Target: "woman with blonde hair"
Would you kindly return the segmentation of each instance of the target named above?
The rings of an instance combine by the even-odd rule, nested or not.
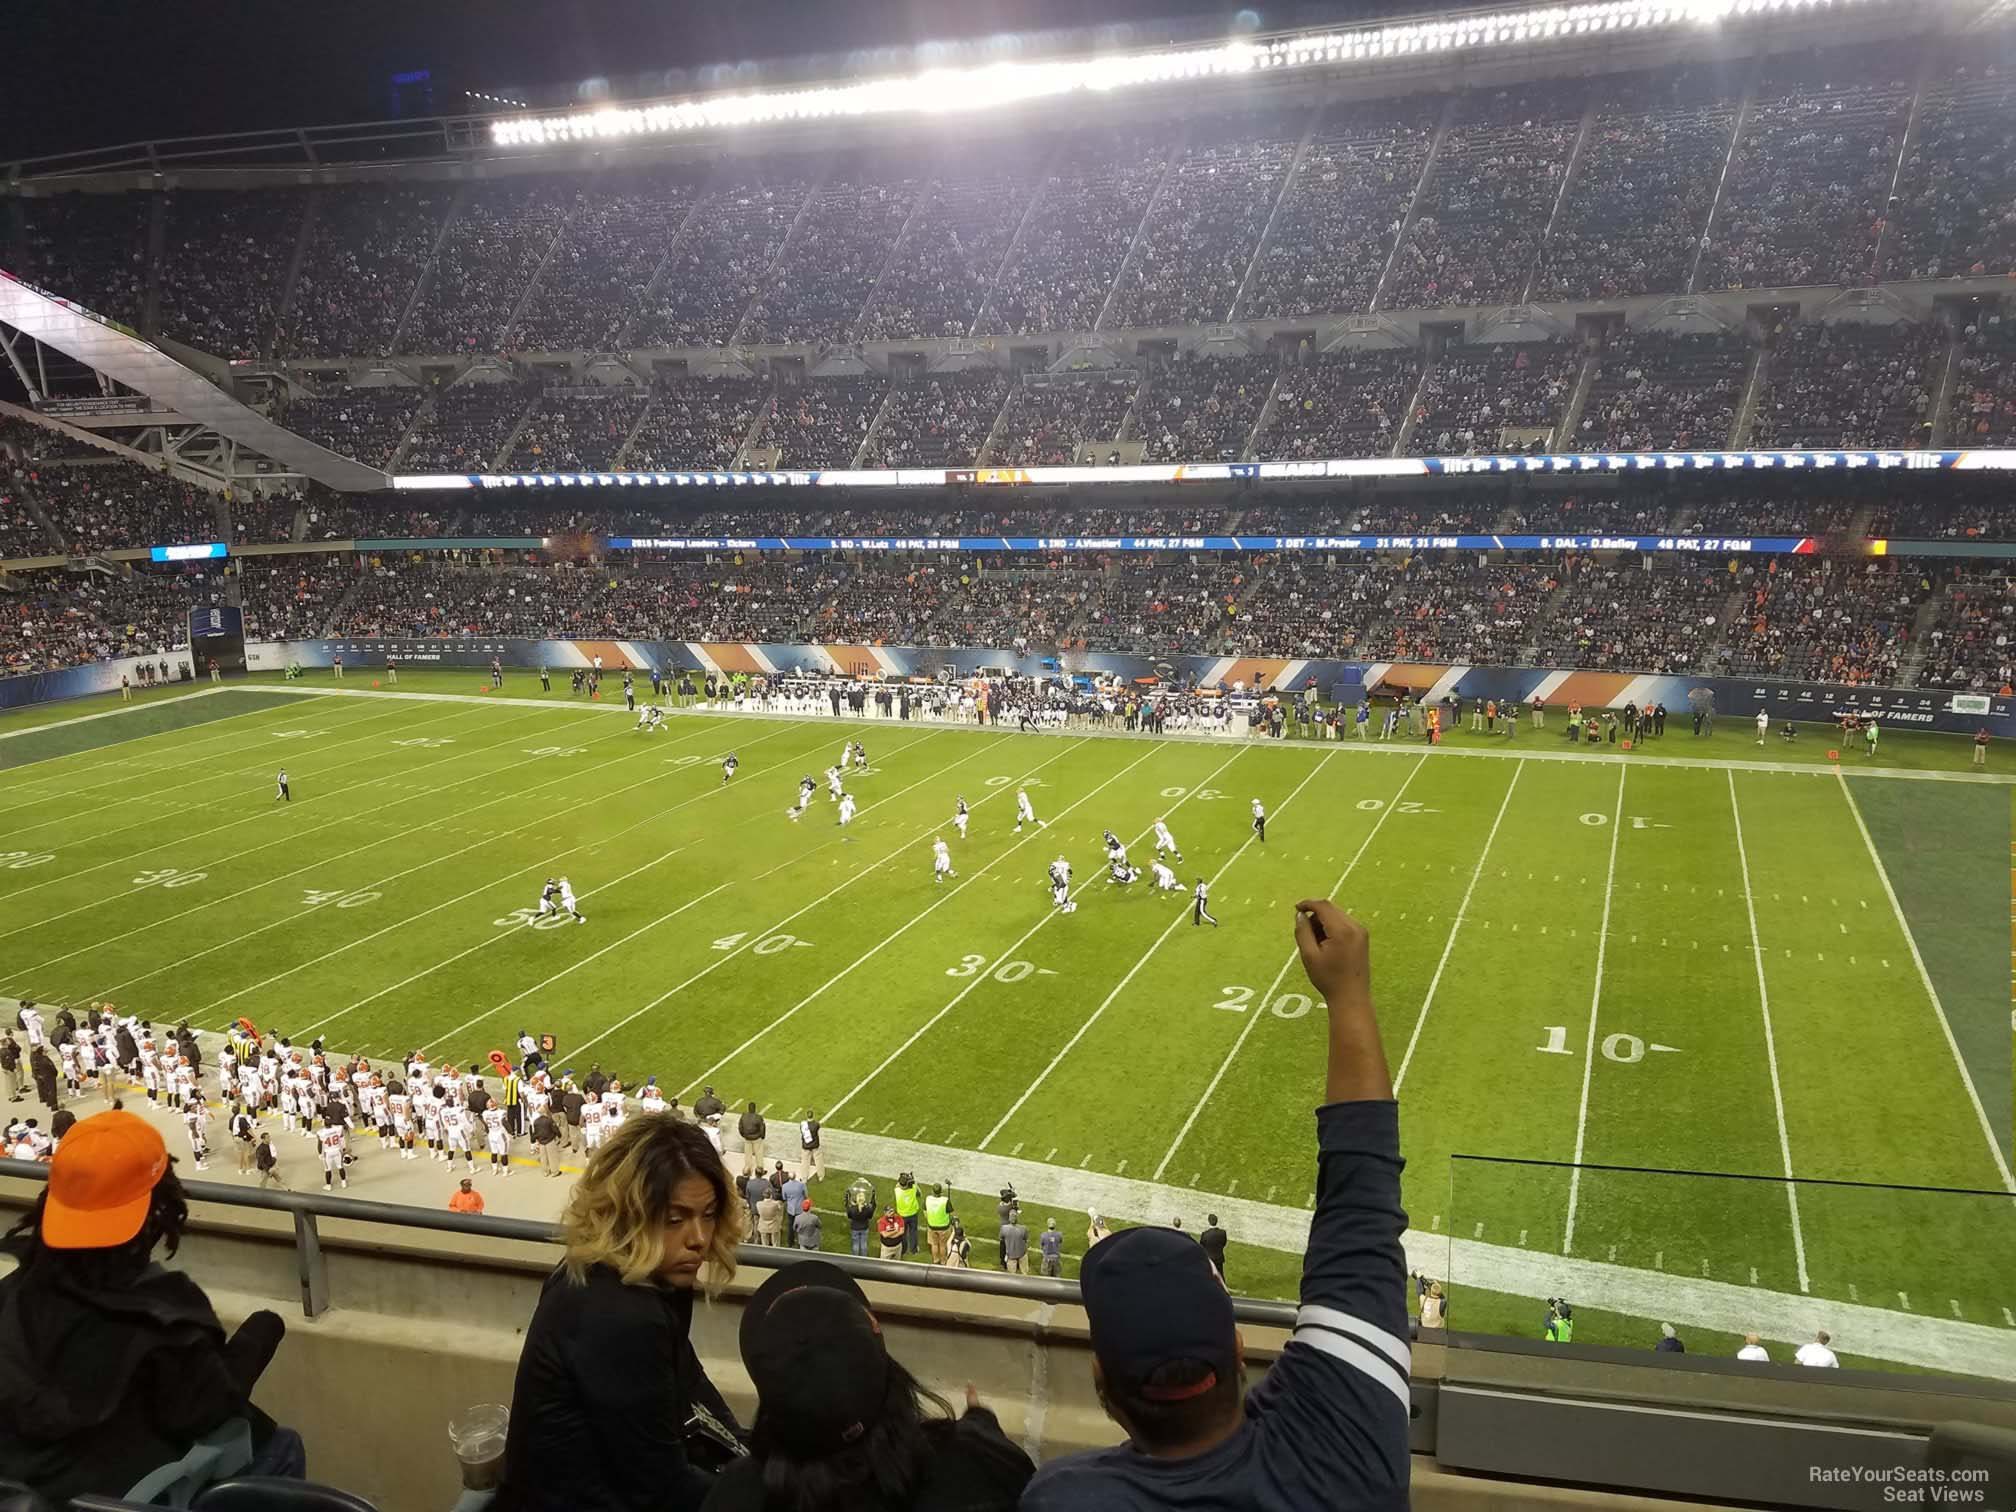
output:
[[[702,1368],[689,1337],[695,1291],[714,1294],[732,1273],[745,1218],[718,1152],[698,1127],[663,1112],[630,1117],[594,1153],[563,1214],[565,1259],[547,1279],[527,1332],[516,1377],[499,1512],[692,1512],[705,1498],[715,1469],[742,1453],[742,1431]]]

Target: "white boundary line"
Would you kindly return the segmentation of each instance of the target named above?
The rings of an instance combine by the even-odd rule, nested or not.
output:
[[[875,955],[991,869],[995,865],[1044,833],[1039,829],[1016,841],[898,928],[887,935],[777,1017],[764,1025],[721,1059],[695,1076],[680,1092],[685,1097],[774,1031]],[[1145,754],[1057,813],[1059,819],[1147,758]],[[1021,781],[1082,748],[1082,743],[1074,743],[1023,774]],[[972,807],[976,808],[1011,791],[1006,784],[983,795]]]
[[[1038,921],[995,957],[944,1005],[853,1088],[828,1108],[827,1117],[830,1122],[840,1110],[905,1053],[1030,939],[1057,915],[1056,907],[1046,908]],[[1195,793],[1206,786],[1248,748],[1243,746],[1200,781],[1186,788],[1185,793],[1157,816],[1164,821]],[[1153,831],[1153,822],[1140,831],[1133,843],[1138,844]],[[1081,892],[1096,879],[1096,871],[1074,890]],[[1139,761],[1122,770],[1131,770]]]
[[[26,808],[34,808],[58,798],[69,798],[111,787],[131,787],[188,767],[214,764],[215,757],[203,756],[188,760],[151,765],[97,782],[74,786],[62,786],[54,793],[31,797],[28,802],[0,809],[0,821],[4,821],[7,814]],[[182,792],[209,782],[253,775],[271,769],[274,763],[266,758],[255,764],[215,772],[206,777],[192,779],[125,798],[94,804],[84,810],[39,821],[13,833],[19,833],[99,813],[131,803],[160,801],[169,794]],[[300,748],[326,752],[368,737],[344,733],[398,715],[398,710],[367,714],[361,718],[344,719],[318,732],[344,735],[343,739],[329,744]],[[227,736],[206,737],[195,744],[207,744],[226,738],[235,739],[247,732],[240,729]],[[270,745],[276,737],[271,734],[253,735],[253,740]],[[248,718],[267,711],[262,710],[231,717]],[[80,776],[101,770],[94,766]]]
[[[1120,980],[1004,1114],[977,1146],[981,1152],[1001,1133],[1127,987],[1142,968],[1183,922],[1184,910],[1179,909],[1160,935],[1146,948]],[[1330,756],[1326,755],[1323,760],[1316,762],[1279,805],[1276,816],[1287,809],[1306,786],[1328,767]],[[1211,885],[1215,885],[1260,837],[1255,832],[1241,843],[1212,876]]]
[[[0,740],[12,739],[93,721],[139,714],[151,709],[181,702],[218,696],[241,691],[271,692],[298,699],[319,696],[323,690],[248,683],[240,683],[197,689],[166,699],[156,699],[96,712],[0,732]],[[192,726],[182,726],[175,729],[148,732],[134,740],[175,733]],[[91,754],[104,747],[95,747],[88,751],[69,752],[43,759],[54,760],[76,755]],[[5,769],[16,772],[37,763],[26,763],[21,767]],[[266,712],[265,708],[243,711],[247,713]]]
[[[907,838],[883,858],[855,872],[827,892],[772,925],[746,933],[744,942],[659,996],[578,1045],[568,1053],[576,1056],[735,958],[819,904],[893,859],[910,843]],[[431,1036],[426,1042],[430,1047],[451,1039],[625,943],[656,928],[665,919],[658,919],[642,926],[506,1001],[448,1030]],[[992,751],[991,742],[930,771],[904,787],[858,810],[864,814],[887,804],[958,765]],[[930,732],[895,749],[897,754],[932,740],[941,732]],[[799,862],[805,857],[795,854],[751,881]]]
[[[158,850],[201,840],[239,826],[273,818],[277,812],[269,801],[252,814],[133,851],[0,894],[0,906],[10,904],[15,900],[45,887],[59,885],[110,867],[122,866]],[[134,823],[68,842],[71,846],[86,846],[134,828],[141,828],[173,815],[152,816]],[[337,787],[313,800],[319,806],[321,801],[359,788],[382,785],[386,779],[381,776],[368,778]],[[379,757],[361,756],[354,759],[327,767],[298,768],[307,775],[317,778]],[[204,809],[230,804],[241,804],[249,800],[245,797],[233,796],[191,806],[178,812],[185,814],[199,812]],[[380,805],[376,808],[363,810],[360,814],[346,816],[298,833],[312,833],[331,824],[345,822],[390,805]],[[216,865],[265,847],[251,848],[220,858]],[[63,850],[65,842],[58,841],[50,847],[55,850]],[[20,930],[0,932],[1,939]],[[435,763],[422,762],[422,768]],[[425,726],[417,725],[407,728],[420,728]],[[487,746],[480,749],[494,749]]]
[[[1755,966],[1778,1137],[1780,1145],[1800,1292],[1811,1291],[1787,1125],[1764,963],[1733,771],[1727,775],[1736,842],[1742,874],[1743,894],[1749,922],[1753,961]]]
[[[433,962],[399,981],[378,990],[323,1018],[308,1026],[305,1034],[346,1016],[350,1013],[394,992],[398,991],[490,946],[515,937],[518,932],[514,929],[497,929],[476,943],[452,955]],[[690,843],[674,848],[616,877],[598,884],[595,888],[584,891],[580,896],[585,899],[599,895],[627,880],[661,863],[675,854],[690,847]],[[793,748],[792,753],[783,760],[761,769],[750,776],[777,771],[806,759],[812,748],[808,747],[802,750]],[[723,787],[717,786],[704,793],[655,813],[648,817],[653,818],[659,817],[664,813],[672,812],[728,790]],[[730,879],[698,898],[691,900],[672,913],[663,917],[668,919],[699,901],[734,884],[738,879]],[[770,869],[773,871],[804,858],[803,856],[793,856],[790,860]],[[752,747],[764,739],[773,738],[767,735],[745,743]],[[636,931],[630,936],[624,936],[626,940],[643,931]],[[769,871],[758,875],[767,876]],[[488,885],[501,885],[501,883],[493,883]],[[628,831],[618,831],[619,835]],[[635,824],[628,828],[637,828]],[[783,732],[772,732],[779,735]]]
[[[1299,958],[1299,950],[1291,950],[1229,1050],[1153,1173],[1150,1180],[1158,1182],[1224,1078],[1246,1041],[1275,997],[1288,971]],[[1426,762],[1426,752],[1422,752],[1419,759],[1390,798],[1330,890],[1331,897],[1340,891]]]
[[[451,782],[434,785],[351,815],[341,816],[290,835],[285,835],[263,844],[245,849],[210,862],[200,863],[203,868],[220,865],[277,845],[284,845],[335,826],[354,822],[375,813],[421,799],[434,796],[470,782],[484,780],[529,763],[518,762],[508,764],[495,773],[480,773]],[[11,930],[0,931],[0,939],[45,926],[64,918],[129,897],[153,884],[142,883],[57,913],[52,914]],[[191,912],[226,901],[263,886],[292,877],[317,865],[327,864],[374,845],[386,843],[401,836],[387,836],[355,847],[331,857],[325,857],[228,895],[199,904],[183,912]],[[125,857],[118,857],[53,880],[67,881],[107,867],[119,865],[156,850],[167,848],[181,842],[169,841]],[[494,751],[524,737],[514,734],[507,739],[466,751],[456,752],[419,764],[422,770],[444,764],[461,756]],[[272,810],[269,802],[261,813],[233,823],[250,823],[250,819],[270,816]],[[0,896],[0,904],[5,904],[29,889],[22,889],[18,892]],[[351,787],[377,785],[383,779],[367,779],[364,783],[350,784]],[[449,816],[434,823],[448,822],[456,816]],[[218,828],[230,828],[234,825],[225,825]]]
[[[332,864],[362,851],[428,831],[440,825],[465,821],[470,816],[498,804],[522,800],[544,789],[600,775],[624,762],[649,753],[649,747],[593,764],[588,770],[568,773],[521,788],[515,788],[494,798],[399,834],[378,839],[308,864],[282,876],[244,888],[239,891],[135,928],[110,939],[122,939],[221,902],[225,902],[323,865]],[[93,998],[107,996],[148,978],[237,945],[273,929],[300,922],[307,915],[323,909],[322,903],[307,904],[291,913],[109,987],[98,989],[87,995]],[[553,820],[554,814],[542,813],[532,820],[507,830],[491,834],[449,852],[430,855],[422,861],[389,875],[343,890],[347,892],[362,892],[381,888],[413,873]],[[655,773],[614,791],[623,792],[666,778],[664,773]],[[547,759],[535,757],[524,761],[511,763],[493,776]],[[616,731],[590,739],[590,744],[623,738],[623,732]],[[67,956],[40,963],[29,970],[37,970]],[[708,732],[700,731],[681,739],[701,739]],[[765,736],[747,743],[752,746],[775,736]],[[98,941],[83,949],[90,949],[110,941]],[[614,796],[597,790],[600,797]],[[69,955],[84,953],[80,950]]]
[[[1525,764],[1523,760],[1513,769],[1513,774],[1483,845],[1451,925],[1448,937],[1425,994],[1398,1068],[1393,1077],[1393,1087],[1396,1098],[1402,1087],[1437,992],[1477,885]]]
[[[1585,1146],[1587,1114],[1594,1057],[1596,1053],[1596,1033],[1615,876],[1616,860],[1622,813],[1626,768],[1620,767],[1615,810],[1611,823],[1612,834],[1602,914],[1598,935],[1598,947],[1581,1084],[1577,1127],[1562,1253],[1571,1254],[1579,1199],[1579,1185]]]
[[[1837,772],[1840,788],[1888,899],[1924,990],[1936,1017],[1971,1106],[1980,1125],[2004,1188],[2016,1193],[2016,1179],[1995,1134],[1963,1056],[1955,1038],[1942,1001],[1925,964],[1880,855],[1844,775]]]

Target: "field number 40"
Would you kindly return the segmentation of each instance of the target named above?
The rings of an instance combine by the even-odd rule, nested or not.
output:
[[[1638,1036],[1625,1033],[1612,1033],[1601,1042],[1601,1052],[1606,1058],[1621,1064],[1635,1064],[1642,1060],[1648,1047]],[[1572,1055],[1566,1044],[1567,1026],[1546,1026],[1547,1043],[1535,1048],[1540,1053]],[[1649,1048],[1656,1052],[1674,1053],[1679,1048],[1653,1043]]]

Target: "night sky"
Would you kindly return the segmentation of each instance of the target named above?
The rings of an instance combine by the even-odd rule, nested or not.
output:
[[[1146,45],[1172,36],[1223,35],[1240,28],[1331,23],[1369,12],[1427,9],[1386,0],[1287,0],[1246,10],[1225,0],[787,0],[267,0],[143,0],[23,0],[8,8],[9,56],[0,161],[150,138],[493,108],[463,98],[463,90],[528,91],[534,103],[560,104],[586,79],[605,78],[617,98],[742,83],[701,72],[709,66],[822,54],[821,76],[834,77],[851,56],[858,67],[899,67],[899,55],[872,50],[1095,24],[1111,43]],[[393,97],[394,74],[430,72],[432,105],[411,86],[403,103]]]

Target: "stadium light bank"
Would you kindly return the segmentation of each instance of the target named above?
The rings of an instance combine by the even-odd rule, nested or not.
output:
[[[547,116],[516,117],[491,123],[491,139],[498,146],[542,145],[672,134],[793,121],[982,111],[1000,106],[1193,80],[1431,56],[1473,49],[1538,44],[1617,33],[1678,29],[1756,17],[1868,5],[1878,0],[1601,0],[1597,3],[1465,15],[1440,20],[1077,60],[995,64],[924,71],[912,76],[798,90],[745,93]]]

